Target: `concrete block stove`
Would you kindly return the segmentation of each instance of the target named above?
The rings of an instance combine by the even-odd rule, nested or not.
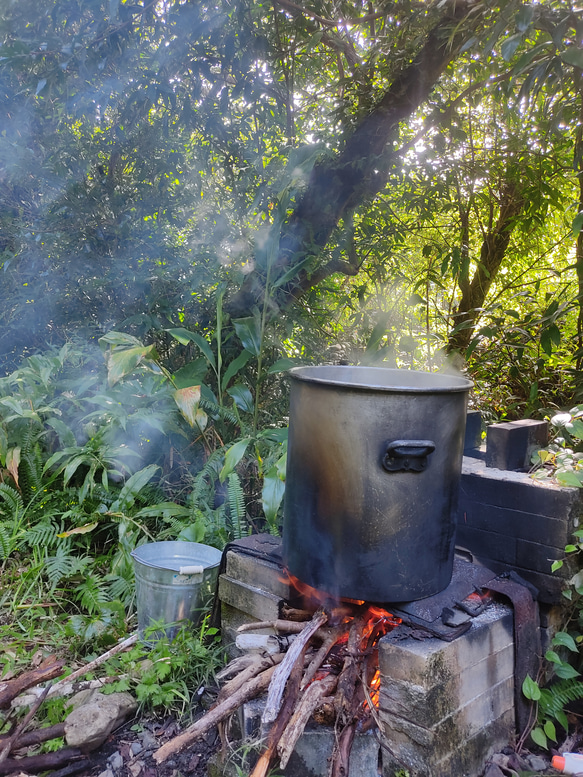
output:
[[[377,733],[358,736],[349,777],[390,777],[406,768],[413,777],[448,777],[452,774],[476,777],[489,756],[511,741],[515,729],[514,624],[512,607],[499,602],[477,605],[475,617],[457,607],[449,608],[439,599],[432,608],[426,600],[423,606],[404,604],[398,614],[407,622],[381,639],[379,646],[381,681]],[[279,616],[282,602],[293,596],[282,572],[279,541],[267,535],[258,535],[232,544],[226,553],[218,590],[221,603],[223,641],[232,656],[236,654],[235,642],[239,626],[250,621],[276,620]],[[304,733],[285,772],[288,777],[323,777],[327,774],[326,753],[330,754],[334,739],[333,729],[314,726]],[[456,559],[450,601],[462,600],[484,579],[493,577],[492,572]],[[241,712],[240,728],[249,737],[258,711],[247,708]],[[427,623],[442,636],[434,636],[424,627]],[[432,609],[440,612],[433,622],[424,620],[433,617]]]

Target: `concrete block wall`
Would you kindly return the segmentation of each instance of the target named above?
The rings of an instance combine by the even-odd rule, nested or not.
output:
[[[498,573],[515,570],[526,580],[536,586],[540,593],[539,601],[549,605],[560,604],[564,580],[571,576],[572,572],[567,565],[558,573],[551,573],[552,561],[564,558],[564,548],[572,539],[572,534],[579,526],[583,509],[582,490],[562,487],[534,480],[527,474],[488,467],[478,459],[465,457],[463,461],[458,510],[456,544],[469,550],[476,560]]]
[[[512,611],[508,607],[499,604],[475,619],[470,630],[449,644],[435,638],[424,640],[400,639],[398,630],[384,637],[379,644],[379,661],[382,678],[379,706],[379,714],[385,739],[391,752],[383,752],[383,776],[392,777],[405,767],[413,777],[472,777],[480,773],[487,758],[510,741],[514,733],[514,648]]]

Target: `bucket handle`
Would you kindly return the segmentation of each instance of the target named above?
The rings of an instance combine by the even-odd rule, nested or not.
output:
[[[387,448],[382,458],[382,466],[388,472],[408,471],[415,472],[420,472],[426,469],[427,465],[427,458],[435,449],[435,442],[428,440],[401,440],[393,441],[387,444]]]
[[[204,567],[200,565],[190,565],[186,566],[181,566],[179,569],[179,575],[187,575],[202,574],[204,571]]]

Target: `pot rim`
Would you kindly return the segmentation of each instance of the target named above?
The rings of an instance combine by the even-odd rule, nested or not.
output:
[[[391,392],[418,393],[428,393],[468,392],[474,385],[472,381],[460,375],[454,375],[447,373],[434,373],[404,369],[379,367],[340,365],[312,365],[291,368],[286,374],[292,379],[309,383],[327,385],[349,389]]]

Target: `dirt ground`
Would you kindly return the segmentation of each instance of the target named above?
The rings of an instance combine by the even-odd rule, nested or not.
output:
[[[179,755],[159,765],[153,760],[153,753],[164,743],[180,732],[180,727],[173,718],[162,719],[150,718],[130,721],[109,737],[107,741],[96,751],[89,754],[88,760],[81,770],[75,773],[83,777],[208,777],[207,767],[209,759],[219,750],[221,745],[217,730],[213,729],[207,736]]]

